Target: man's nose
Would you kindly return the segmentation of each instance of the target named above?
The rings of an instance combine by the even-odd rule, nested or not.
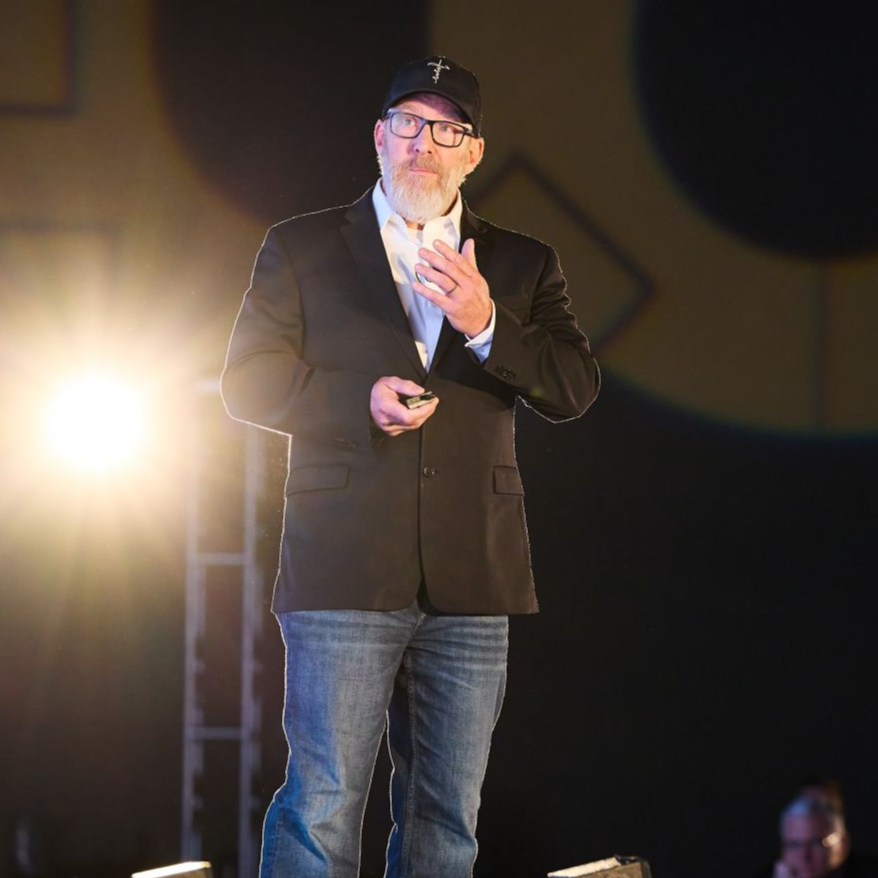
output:
[[[424,124],[420,132],[412,141],[413,148],[420,152],[433,152],[435,148],[435,143],[433,139],[430,125]]]

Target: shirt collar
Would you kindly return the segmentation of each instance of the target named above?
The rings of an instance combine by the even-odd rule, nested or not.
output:
[[[405,221],[399,214],[394,211],[389,202],[379,179],[373,190],[372,197],[373,204],[376,214],[379,229],[383,229],[386,224],[391,220],[402,229],[406,228]],[[429,221],[426,225],[432,224],[438,221],[443,221],[452,225],[456,240],[460,240],[461,223],[463,206],[462,197],[458,191],[455,202],[451,210],[446,214]]]

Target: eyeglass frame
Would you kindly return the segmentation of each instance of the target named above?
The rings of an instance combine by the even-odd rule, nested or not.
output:
[[[840,842],[842,837],[841,833],[837,831],[833,831],[825,836],[802,840],[796,839],[787,840],[781,839],[781,846],[784,850],[809,848],[818,850],[823,849],[827,850],[833,847]]]
[[[389,121],[390,133],[397,137],[412,140],[418,138],[425,126],[429,126],[431,138],[436,146],[451,149],[458,148],[463,145],[465,137],[470,137],[474,139],[479,139],[478,135],[464,126],[465,124],[444,119],[428,119],[407,111],[391,110],[385,114],[384,121]],[[393,116],[408,116],[420,120],[421,124],[416,133],[410,136],[399,134],[392,130],[392,120]],[[459,129],[462,134],[460,142],[456,144],[442,144],[436,138],[432,126],[438,123],[449,125],[456,129]]]

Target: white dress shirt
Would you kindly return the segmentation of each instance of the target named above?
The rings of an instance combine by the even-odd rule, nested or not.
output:
[[[459,193],[450,213],[428,221],[422,229],[410,229],[402,217],[392,210],[379,180],[373,191],[373,203],[382,239],[401,303],[408,319],[419,355],[426,370],[430,368],[445,315],[440,308],[416,293],[413,288],[414,281],[419,280],[444,295],[444,291],[416,274],[414,265],[425,262],[418,255],[418,250],[423,247],[434,249],[433,242],[439,240],[457,252],[460,248],[460,225],[462,213],[462,200]],[[489,326],[475,337],[468,337],[466,344],[482,363],[489,356],[495,325],[494,301]]]

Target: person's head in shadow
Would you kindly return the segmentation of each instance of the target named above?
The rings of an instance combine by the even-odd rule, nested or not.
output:
[[[844,818],[846,810],[841,787],[838,781],[817,775],[810,775],[804,779],[796,797],[805,797],[822,801],[832,810]]]
[[[835,810],[826,798],[808,794],[797,797],[782,812],[780,822],[781,855],[774,872],[775,878],[824,878],[831,875],[844,864],[850,852],[850,840],[842,814]]]

